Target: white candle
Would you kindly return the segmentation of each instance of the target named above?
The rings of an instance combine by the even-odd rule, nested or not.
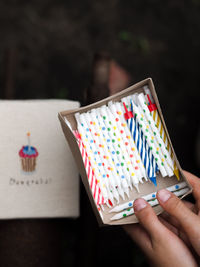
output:
[[[134,200],[133,200],[122,204],[115,207],[111,210],[110,209],[109,213],[115,212],[118,212],[132,207],[134,202]],[[187,187],[187,183],[186,182],[183,182],[176,184],[167,188],[165,188],[171,192],[173,192],[184,188]],[[154,192],[147,195],[141,197],[146,200],[147,201],[148,201],[152,200],[156,198],[156,193],[158,192]]]
[[[134,214],[134,210],[135,209],[131,208],[130,209],[122,211],[123,212],[118,213],[112,217],[111,218],[110,220],[118,220],[120,219],[131,215]],[[189,191],[189,188],[187,187],[178,191],[172,192],[177,196],[181,196],[183,195]],[[155,200],[152,200],[148,202],[151,206],[155,206],[159,204],[157,199],[153,199]]]

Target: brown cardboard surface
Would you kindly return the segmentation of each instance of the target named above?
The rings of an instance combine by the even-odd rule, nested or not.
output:
[[[77,130],[76,118],[75,120],[74,114],[78,112],[83,113],[95,108],[105,105],[110,101],[120,101],[120,99],[131,94],[144,92],[143,87],[148,86],[154,99],[163,125],[171,146],[177,166],[180,172],[180,181],[177,181],[175,175],[171,177],[167,177],[163,178],[160,174],[157,177],[157,189],[153,184],[148,182],[144,182],[140,187],[141,193],[138,193],[134,190],[130,191],[130,197],[120,201],[120,204],[137,198],[178,183],[184,180],[186,181],[190,190],[187,194],[185,194],[182,198],[191,193],[192,189],[183,173],[174,151],[167,129],[164,120],[160,106],[153,83],[151,77],[144,80],[114,95],[90,105],[76,109],[68,111],[64,111],[59,113],[59,117],[62,127],[63,131],[71,149],[76,162],[79,169],[80,174],[94,211],[96,215],[98,221],[100,225],[118,225],[134,223],[138,222],[136,216],[132,215],[122,219],[114,221],[110,221],[110,219],[115,213],[108,213],[109,209],[107,206],[104,211],[102,211],[103,218],[101,218],[95,203],[92,196],[82,158],[75,138],[72,132],[65,122],[64,117],[69,121],[73,130]],[[155,210],[156,214],[160,214],[162,212],[162,208],[159,205],[152,208]]]

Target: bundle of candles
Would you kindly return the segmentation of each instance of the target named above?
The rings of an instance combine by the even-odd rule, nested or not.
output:
[[[131,95],[123,98],[118,102],[114,102],[110,101],[108,104],[81,114],[77,113],[75,115],[77,123],[77,129],[74,133],[80,149],[92,194],[99,210],[106,204],[111,209],[110,212],[119,212],[110,219],[115,220],[125,217],[134,213],[132,206],[134,200],[117,206],[114,206],[120,202],[120,197],[124,200],[129,197],[130,190],[135,190],[140,193],[140,184],[144,183],[144,180],[152,183],[157,187],[157,179],[156,177],[159,171],[162,177],[170,177],[175,175],[179,181],[179,172],[175,162],[171,148],[155,104],[148,88],[145,89],[146,94],[143,93]],[[184,194],[189,190],[186,183],[182,182],[168,189],[174,192],[179,196]],[[143,197],[153,206],[159,204],[155,198],[156,192]]]

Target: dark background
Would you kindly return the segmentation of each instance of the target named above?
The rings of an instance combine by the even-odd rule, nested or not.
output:
[[[65,98],[77,100],[83,103],[84,90],[91,84],[92,63],[95,52],[105,51],[131,75],[131,84],[152,76],[171,139],[182,167],[198,175],[200,163],[198,151],[199,135],[199,108],[200,86],[199,82],[200,38],[200,0],[169,0],[165,1],[151,0],[126,1],[114,0],[94,1],[90,0],[80,1],[48,0],[22,1],[1,0],[0,8],[0,98],[30,99],[45,98]],[[144,256],[126,235],[120,227],[114,227],[98,228],[85,192],[81,185],[81,217],[75,221],[66,219],[41,220],[39,228],[34,226],[34,222],[26,220],[0,223],[0,259],[5,261],[3,266],[24,266],[25,260],[30,261],[29,266],[35,266],[30,259],[34,257],[38,258],[37,266],[108,266],[148,266]],[[34,252],[35,242],[28,242],[21,235],[29,235],[31,241],[34,235],[31,231],[31,227],[37,232],[41,234],[41,240],[46,240],[46,243],[36,244],[37,248]],[[25,253],[23,243],[28,244],[29,254]],[[53,253],[57,254],[53,261]],[[46,232],[41,230],[44,225]],[[17,239],[11,240],[19,235]]]

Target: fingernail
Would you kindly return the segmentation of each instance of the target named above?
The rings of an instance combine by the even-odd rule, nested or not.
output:
[[[164,189],[163,189],[159,191],[158,190],[157,196],[160,201],[164,203],[165,202],[170,198],[171,194],[168,190]]]
[[[134,202],[134,209],[136,212],[141,210],[147,206],[147,204],[145,200],[141,198],[140,199],[136,199]]]

